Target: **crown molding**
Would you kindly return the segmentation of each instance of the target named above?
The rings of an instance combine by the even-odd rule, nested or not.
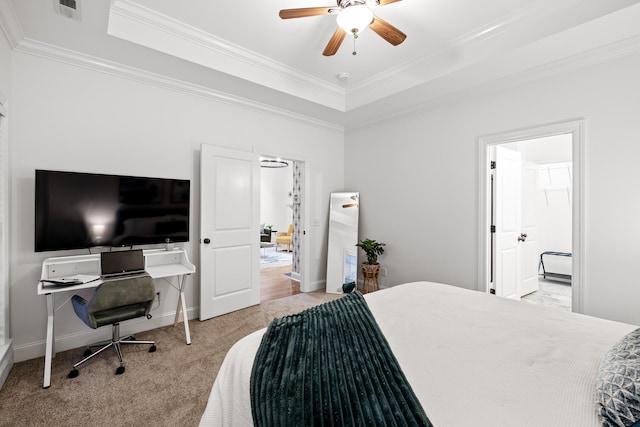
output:
[[[470,65],[494,53],[492,43],[515,43],[514,34],[518,34],[520,30],[533,22],[544,22],[545,18],[553,16],[561,11],[580,5],[584,0],[569,0],[557,1],[539,1],[527,7],[519,9],[501,18],[461,35],[438,51],[429,55],[425,55],[395,66],[350,87],[347,91],[347,110],[353,109],[393,94],[430,81]],[[457,62],[452,61],[453,57],[457,57]],[[465,58],[464,62],[459,60]]]
[[[0,28],[5,35],[12,49],[15,49],[24,37],[24,33],[14,9],[9,0],[0,0]]]
[[[15,51],[38,56],[52,60],[132,80],[146,84],[282,117],[340,131],[355,129],[384,121],[415,115],[438,106],[454,103],[470,96],[478,96],[494,90],[501,90],[543,78],[640,52],[640,34],[631,36],[634,30],[624,30],[629,28],[628,21],[640,16],[640,4],[631,9],[622,10],[610,15],[608,22],[617,22],[618,31],[614,35],[610,29],[605,37],[598,37],[600,46],[567,57],[549,58],[543,65],[526,68],[526,63],[519,67],[508,68],[514,64],[508,58],[496,59],[503,60],[502,75],[489,81],[481,81],[469,77],[466,88],[456,89],[450,82],[463,77],[482,74],[475,72],[485,66],[479,61],[460,68],[449,75],[443,71],[439,79],[428,79],[416,85],[413,94],[417,96],[411,105],[402,106],[398,103],[395,109],[376,106],[376,102],[357,108],[349,108],[342,118],[332,121],[328,121],[195,84],[66,49],[61,47],[25,38],[10,2],[6,0],[0,0],[0,25],[12,44]],[[502,21],[501,25],[495,24],[462,37],[455,42],[469,46],[483,42],[516,25],[524,15],[519,14]],[[583,28],[565,32],[564,39],[589,34],[603,34],[597,20]],[[394,68],[393,76],[385,75],[385,80],[396,78],[414,66],[414,61]],[[431,64],[447,60],[446,49],[428,58],[420,58]],[[230,46],[221,39],[210,39],[207,45],[221,43],[223,51]],[[566,7],[579,1],[570,0],[562,3]],[[553,43],[558,39],[551,37],[541,43]],[[242,49],[238,48],[241,53],[232,55],[235,60],[242,57]],[[114,0],[119,4],[130,4],[124,0]],[[625,16],[627,21],[615,21]],[[607,36],[612,42],[606,43]],[[297,96],[297,92],[293,91],[292,95]],[[256,56],[258,63],[261,57]]]
[[[222,103],[252,110],[257,112],[271,114],[343,132],[344,127],[338,124],[325,121],[248,99],[169,77],[104,59],[70,50],[42,42],[25,38],[14,50],[21,53],[40,57],[69,65],[107,74],[164,89],[171,90],[192,96],[196,96]]]
[[[456,102],[470,96],[475,96],[524,84],[533,81],[576,70],[640,52],[640,36],[636,36],[577,55],[513,74],[487,83],[476,85],[466,89],[427,100],[411,107],[380,116],[376,116],[369,120],[344,126],[295,113],[290,111],[229,94],[125,65],[69,50],[34,40],[24,39],[14,50],[21,53],[37,56],[74,66],[108,74],[150,85],[249,109],[292,119],[339,131],[352,130],[389,120],[394,120],[420,114],[439,105]]]
[[[128,0],[113,0],[111,5],[108,30],[108,34],[220,71],[310,101],[341,111],[345,111],[345,88],[328,82],[234,44],[189,25]]]
[[[391,113],[378,116],[370,120],[364,120],[344,126],[347,132],[386,121],[398,120],[422,114],[432,109],[446,105],[450,105],[471,97],[475,97],[520,86],[528,83],[597,65],[635,54],[640,54],[640,35],[631,37],[577,54],[547,63],[543,65],[527,69],[498,78],[494,80],[472,85],[463,89],[425,100],[405,109],[396,110]]]

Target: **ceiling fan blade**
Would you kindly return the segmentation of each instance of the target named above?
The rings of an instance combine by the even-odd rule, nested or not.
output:
[[[335,54],[340,46],[346,35],[346,31],[339,26],[331,38],[323,52],[323,56],[331,56]]]
[[[404,41],[408,37],[404,33],[385,21],[375,16],[373,22],[369,26],[371,29],[392,45],[396,46]]]
[[[331,9],[336,8],[328,6],[328,7],[299,8],[293,9],[288,9],[280,10],[279,14],[280,18],[285,19],[298,18],[315,16],[326,15],[331,14]]]
[[[379,0],[379,6],[384,6],[388,4],[394,3],[402,0]]]

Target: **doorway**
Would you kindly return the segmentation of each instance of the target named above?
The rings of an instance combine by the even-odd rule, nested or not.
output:
[[[295,189],[295,183],[300,181],[301,163],[290,159],[261,156],[260,218],[260,301],[263,302],[282,298],[300,293],[300,283],[295,274],[294,260],[299,254],[299,245],[294,244],[294,223],[300,223],[296,220],[300,214],[300,201],[302,188]]]
[[[546,305],[552,298],[543,298],[545,293],[552,294],[559,290],[564,292],[559,305],[576,312],[582,312],[581,296],[584,288],[581,262],[583,249],[582,222],[583,203],[582,190],[582,159],[583,121],[573,121],[479,138],[481,160],[479,186],[480,213],[479,290],[517,299],[523,298]],[[569,255],[564,257],[547,255],[543,262],[571,281],[562,283],[540,276],[538,270],[542,253]],[[558,170],[570,177],[569,184],[555,180],[553,184],[541,185],[548,176]],[[498,191],[501,181],[505,183],[507,198]],[[507,152],[506,160],[496,160],[500,152]],[[501,176],[505,169],[512,169],[511,176]],[[510,205],[517,206],[518,212],[512,211]],[[567,217],[557,215],[561,209]]]
[[[512,283],[510,295],[503,295],[502,282],[509,281],[510,275],[504,272],[517,271],[517,267],[500,264],[498,270],[498,261],[504,261],[500,254],[504,253],[505,245],[499,241],[502,231],[494,216],[491,222],[496,225],[497,233],[491,233],[494,250],[491,256],[494,261],[492,265],[494,280],[492,286],[498,295],[521,299],[531,303],[559,308],[567,311],[571,311],[571,218],[572,138],[569,133],[502,144],[494,147],[492,160],[499,166],[493,169],[493,213],[500,213],[506,206],[517,213],[520,224],[517,230],[520,234],[513,240],[514,245],[507,245],[521,260],[511,259],[512,264],[520,263],[519,277]],[[501,180],[494,179],[506,166],[504,159],[515,156],[519,159],[517,172],[519,176],[519,206],[513,210],[505,201],[498,198],[510,192],[500,191]]]
[[[253,305],[260,304],[260,174],[260,149],[249,152],[206,144],[202,144],[200,158],[200,231],[200,292],[201,298],[200,319],[204,320]],[[297,280],[301,292],[308,292],[309,272],[308,266],[309,243],[305,236],[304,225],[308,223],[308,201],[305,195],[310,193],[305,160],[293,161],[294,180],[293,187],[293,232],[291,241],[292,259],[291,278]]]

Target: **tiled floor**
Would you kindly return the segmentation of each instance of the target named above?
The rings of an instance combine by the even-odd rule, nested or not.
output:
[[[571,299],[572,291],[570,283],[541,279],[540,277],[539,282],[539,290],[531,294],[522,297],[522,300],[530,303],[543,305],[552,307],[556,307],[567,311],[571,311]]]

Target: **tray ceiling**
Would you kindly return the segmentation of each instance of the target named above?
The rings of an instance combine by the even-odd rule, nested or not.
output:
[[[55,12],[55,0],[24,1],[2,0],[10,3],[22,33],[18,44],[41,43],[157,73],[250,100],[343,125],[375,120],[442,99],[469,89],[517,77],[525,78],[554,69],[566,69],[569,63],[586,63],[611,54],[606,52],[638,50],[640,34],[640,1],[618,0],[599,1],[559,0],[401,0],[373,10],[375,14],[407,34],[404,43],[394,47],[368,28],[355,41],[356,56],[352,54],[355,42],[348,34],[335,56],[325,57],[321,53],[337,27],[334,15],[282,20],[277,13],[282,9],[335,5],[332,0],[236,0],[228,2],[157,0],[113,0],[109,3],[77,0],[81,7],[79,19],[74,21]]]

